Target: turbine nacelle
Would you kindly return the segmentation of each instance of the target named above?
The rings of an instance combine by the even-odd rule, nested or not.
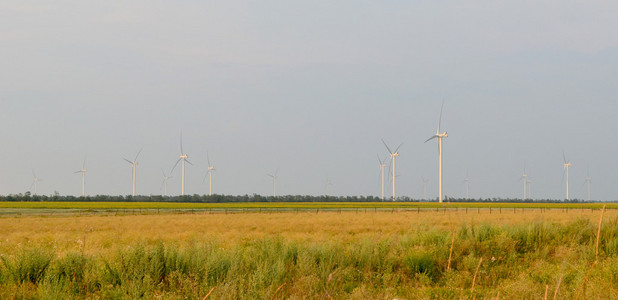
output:
[[[188,159],[188,155],[186,154],[184,154],[179,157],[182,159]]]

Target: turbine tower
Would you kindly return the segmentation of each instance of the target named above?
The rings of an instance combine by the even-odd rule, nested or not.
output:
[[[85,195],[85,175],[87,171],[86,167],[85,166],[86,158],[84,158],[83,165],[82,164],[82,169],[78,171],[74,172],[75,173],[82,173],[82,197],[86,196]]]
[[[132,196],[135,196],[136,184],[136,168],[138,164],[137,158],[143,149],[140,149],[135,157],[136,158],[132,161],[129,160],[125,158],[122,158],[126,161],[131,164],[132,172]]]
[[[523,200],[525,201],[527,198],[527,185],[529,181],[528,180],[528,175],[526,172],[526,168],[524,163],[524,170],[523,174],[520,178],[520,180],[523,180]]]
[[[330,189],[333,185],[331,181],[329,179],[327,175],[326,179],[325,188],[325,193],[328,197],[330,190]]]
[[[392,201],[395,201],[396,197],[395,190],[395,160],[399,155],[398,150],[401,146],[403,144],[401,144],[396,148],[394,152],[388,147],[384,140],[382,140],[383,143],[389,152],[390,153],[392,170]]]
[[[425,141],[425,143],[435,138],[438,142],[439,162],[439,202],[441,203],[443,202],[442,183],[442,140],[448,136],[447,132],[441,133],[441,120],[444,102],[443,102],[441,108],[439,122],[436,134]]]
[[[184,196],[185,194],[185,162],[189,164],[194,165],[189,161],[188,160],[188,155],[183,151],[182,142],[182,133],[180,136],[180,154],[179,158],[170,172],[171,174],[180,161],[182,161],[181,190],[181,195]]]
[[[469,184],[471,180],[470,181],[468,174],[468,170],[466,173],[466,177],[463,181],[464,184],[465,182],[466,188],[466,200],[469,200]]]
[[[165,173],[163,169],[161,169],[163,176],[162,188],[164,189],[164,196],[167,196],[167,183],[168,179],[173,178],[174,177],[169,176]]]
[[[208,168],[207,175],[209,178],[209,195],[212,195],[212,175],[215,170],[216,170],[214,166],[212,166],[210,161],[209,158],[208,152],[207,153]],[[204,181],[206,180],[206,177],[205,176]]]
[[[34,171],[33,169],[32,171],[33,177],[33,181],[30,187],[30,188],[34,187],[34,191],[33,195],[37,196],[37,186],[39,181],[43,181],[42,180],[41,178],[40,180]]]
[[[589,174],[589,170],[588,168],[587,175],[587,176],[585,180],[584,184],[587,184],[587,199],[589,203],[591,200],[590,194],[591,188],[591,183],[592,179]]]
[[[572,165],[570,161],[567,161],[567,160],[565,155],[563,151],[563,155],[564,165],[563,163],[564,168],[563,175],[563,181],[564,179],[564,175],[566,172],[566,199],[568,202],[569,198],[569,169],[571,166]]]
[[[266,175],[272,178],[273,178],[273,197],[276,197],[276,183],[278,176],[278,170],[275,170],[277,171],[273,174],[268,174]]]
[[[378,159],[380,168],[381,176],[381,198],[383,202],[385,198],[384,193],[384,168],[388,165],[384,162],[386,162],[386,157],[384,160],[380,159],[379,155],[378,154]]]

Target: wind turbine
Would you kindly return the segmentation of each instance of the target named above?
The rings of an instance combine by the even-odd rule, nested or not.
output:
[[[528,179],[527,178],[528,195],[528,199],[532,199],[531,193],[532,189],[532,181]]]
[[[37,193],[37,186],[39,181],[42,181],[42,179],[39,179],[37,175],[35,173],[33,169],[32,171],[33,177],[33,181],[30,187],[30,188],[34,187],[34,191],[33,195],[36,195]]]
[[[278,170],[276,170],[274,174],[268,174],[266,175],[272,178],[273,178],[273,197],[276,197],[276,183],[278,176]]]
[[[392,170],[392,201],[395,201],[396,197],[395,190],[395,160],[397,156],[399,156],[398,150],[401,146],[403,144],[401,144],[396,148],[394,152],[388,147],[384,140],[382,140],[383,143],[389,152],[390,153]]]
[[[136,158],[132,161],[129,160],[125,158],[122,158],[126,161],[131,164],[132,170],[132,196],[135,196],[136,184],[136,168],[138,164],[137,158],[143,149],[140,149],[135,157]]]
[[[183,151],[182,142],[182,133],[180,136],[180,154],[179,158],[172,169],[170,173],[172,173],[175,168],[182,159],[182,166],[181,195],[185,196],[185,162],[190,164],[193,165],[189,160],[188,162],[188,155]]]
[[[388,165],[384,162],[386,162],[386,157],[384,160],[380,159],[379,155],[378,154],[378,159],[380,168],[381,176],[381,198],[383,202],[385,197],[384,194],[384,168]]]
[[[587,197],[589,203],[591,199],[590,195],[591,187],[591,183],[592,179],[589,174],[589,170],[588,168],[587,175],[587,176],[585,180],[584,184],[587,184]]]
[[[441,203],[443,202],[442,185],[442,139],[446,138],[448,136],[447,132],[441,133],[441,120],[444,102],[443,102],[441,108],[439,122],[436,134],[431,137],[425,141],[425,143],[435,138],[436,138],[438,142],[439,162],[439,202]]]
[[[468,170],[466,173],[466,177],[463,181],[464,184],[465,182],[466,188],[466,200],[469,200],[469,184],[471,180],[470,181],[468,174]]]
[[[330,181],[328,177],[326,179],[325,187],[325,191],[326,195],[329,195],[330,187],[334,186],[333,185],[331,181]]]
[[[163,169],[161,169],[163,176],[162,188],[164,189],[164,196],[167,196],[167,183],[168,179],[172,178],[174,177],[169,176],[165,173]]]
[[[563,158],[564,162],[563,167],[564,165],[563,178],[564,181],[564,175],[566,172],[566,199],[568,202],[569,198],[569,169],[571,166],[572,165],[570,161],[567,161],[566,157],[563,150]]]
[[[85,168],[86,157],[85,157],[83,162],[82,169],[78,171],[74,172],[75,173],[82,173],[82,197],[86,196],[85,195],[85,175],[87,171],[86,166]]]
[[[209,178],[209,195],[212,195],[212,175],[215,170],[216,170],[214,166],[212,166],[210,161],[209,158],[208,152],[207,153],[208,168],[207,175]],[[206,177],[205,176],[204,181],[206,180]]]
[[[520,181],[523,180],[523,200],[525,201],[527,197],[527,193],[528,175],[526,172],[526,167],[524,163],[524,170],[523,174],[520,178]]]

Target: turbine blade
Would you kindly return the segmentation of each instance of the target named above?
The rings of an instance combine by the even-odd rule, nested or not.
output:
[[[186,162],[191,165],[194,165],[189,161],[187,160],[189,159],[185,159],[185,163]]]
[[[438,133],[440,133],[441,124],[442,112],[443,112],[444,100],[442,102],[440,114],[439,121],[438,129]]]
[[[142,152],[143,148],[141,148],[138,152],[136,156],[135,157],[134,162],[137,162],[137,159],[141,152]]]
[[[388,146],[382,138],[382,141],[385,146],[391,155],[392,153],[393,155],[393,153],[389,147]]]
[[[172,173],[175,168],[181,160],[181,158],[179,158],[176,162],[172,169],[171,169],[170,173]]]
[[[425,143],[433,139],[438,137],[439,136],[435,135],[431,137],[424,142]]]
[[[209,154],[207,151],[207,155],[208,167],[211,167],[211,163],[209,159]]]
[[[566,157],[564,151],[563,152],[563,158],[565,165],[567,162]]]
[[[85,167],[86,159],[86,155],[83,161],[83,165],[82,169],[87,169]]]
[[[185,155],[184,154],[182,142],[182,133],[181,131],[180,138],[180,145],[181,155]]]
[[[395,153],[397,153],[399,148],[404,144],[402,143],[395,149]]]
[[[124,160],[131,164],[133,164],[133,162],[123,157]]]

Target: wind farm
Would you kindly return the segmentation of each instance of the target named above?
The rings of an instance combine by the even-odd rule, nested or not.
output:
[[[616,190],[618,140],[610,134],[618,125],[618,34],[618,4],[611,1],[560,2],[543,0],[522,2],[444,1],[279,1],[239,1],[131,2],[35,2],[7,1],[1,4],[0,53],[3,58],[0,97],[0,299],[618,299],[618,194]]]

